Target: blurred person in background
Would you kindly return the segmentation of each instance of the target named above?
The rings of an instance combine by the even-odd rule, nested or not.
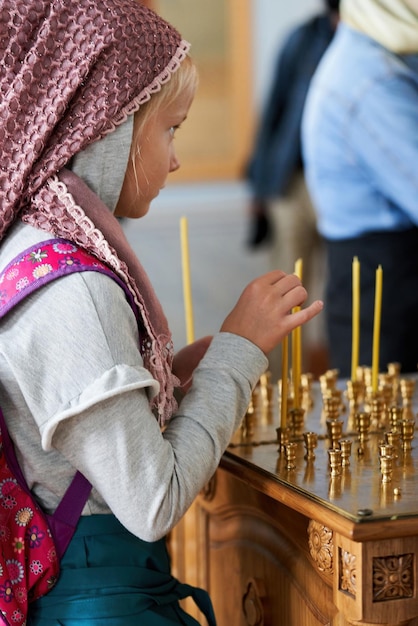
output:
[[[323,291],[323,243],[318,233],[315,214],[305,182],[302,162],[300,129],[304,105],[310,82],[318,64],[333,37],[338,20],[339,0],[325,0],[323,12],[311,17],[291,31],[279,51],[268,96],[259,122],[259,126],[246,174],[251,190],[249,246],[255,248],[268,243],[271,251],[270,263],[272,268],[279,267],[293,272],[295,260],[302,258],[304,262],[304,280],[311,296],[320,297]],[[304,329],[304,358],[308,370],[321,374],[326,366],[326,355],[323,322],[319,319]]]
[[[403,372],[416,371],[418,358],[418,83],[418,0],[341,0],[341,20],[332,43],[322,60],[312,81],[305,109],[302,132],[306,179],[318,215],[318,228],[325,240],[327,257],[326,322],[330,351],[330,366],[339,369],[342,377],[350,374],[352,339],[352,260],[357,255],[361,269],[360,365],[370,365],[372,360],[375,277],[376,268],[381,264],[383,271],[383,286],[380,352],[380,369],[390,362],[399,362]]]

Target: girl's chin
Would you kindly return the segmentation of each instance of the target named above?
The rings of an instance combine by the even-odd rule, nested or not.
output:
[[[139,218],[143,217],[149,213],[151,202],[142,202],[137,208],[136,215],[133,216]]]
[[[114,213],[115,217],[120,218],[125,218],[138,219],[145,216],[149,211],[151,202],[140,202],[133,207],[129,210],[121,210]]]

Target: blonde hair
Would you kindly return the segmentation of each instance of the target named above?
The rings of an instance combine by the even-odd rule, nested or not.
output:
[[[173,73],[169,81],[162,86],[160,90],[149,99],[135,114],[134,130],[133,139],[134,153],[139,147],[139,143],[142,131],[147,122],[162,109],[170,105],[181,93],[190,92],[191,98],[196,91],[198,84],[198,75],[196,67],[190,56],[186,56],[176,72]]]
[[[196,66],[190,57],[186,56],[177,70],[172,75],[169,81],[162,85],[161,89],[150,98],[134,115],[134,125],[130,156],[138,194],[140,193],[137,172],[137,157],[141,155],[141,141],[143,138],[143,130],[150,119],[158,114],[161,109],[165,108],[175,101],[181,93],[189,93],[192,100],[198,85],[198,75]]]

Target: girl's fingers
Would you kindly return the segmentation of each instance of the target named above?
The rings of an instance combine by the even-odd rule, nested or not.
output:
[[[323,301],[317,300],[307,307],[300,310],[288,316],[288,321],[291,321],[292,330],[298,326],[302,325],[310,320],[323,310]]]

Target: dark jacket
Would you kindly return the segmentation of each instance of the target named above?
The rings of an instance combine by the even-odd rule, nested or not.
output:
[[[281,49],[277,60],[271,88],[260,122],[260,125],[248,168],[247,177],[255,198],[264,199],[285,195],[289,183],[294,172],[302,164],[300,134],[300,128],[304,104],[311,79],[322,56],[332,39],[334,32],[329,16],[325,14],[313,17],[292,31]]]

